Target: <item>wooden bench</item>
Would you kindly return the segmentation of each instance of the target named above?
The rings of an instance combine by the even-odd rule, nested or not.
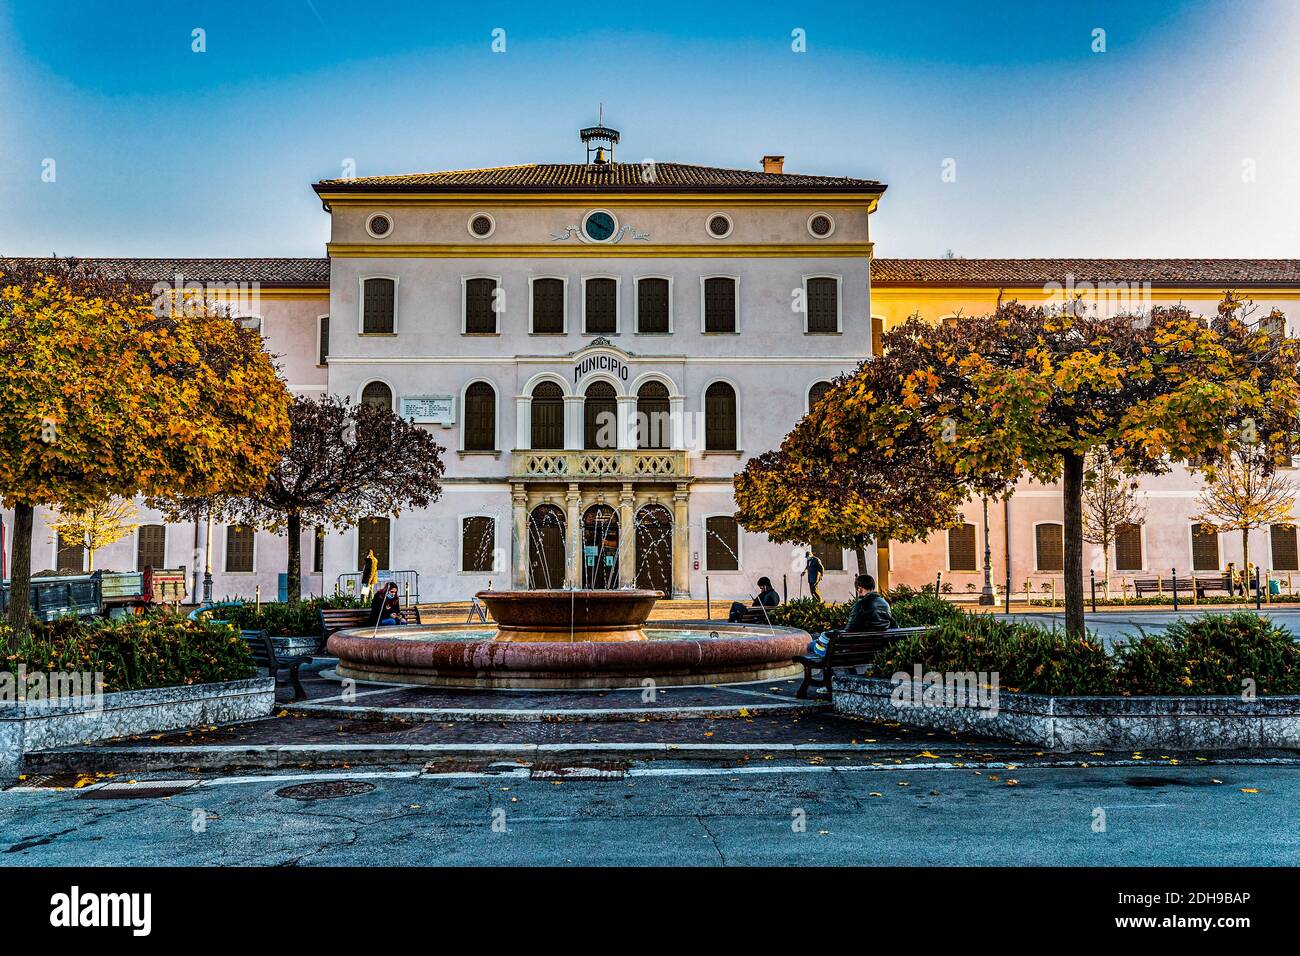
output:
[[[241,636],[245,641],[256,664],[266,669],[269,675],[278,682],[278,674],[281,669],[287,669],[295,695],[293,700],[301,700],[307,696],[300,681],[299,672],[301,666],[312,661],[312,655],[282,655],[277,653],[267,630],[241,630]]]
[[[365,627],[371,611],[367,608],[322,608],[320,612],[323,637],[327,640],[332,634],[340,630]],[[422,624],[419,608],[413,605],[401,609],[407,624],[418,625]]]
[[[1181,577],[1177,579],[1179,596],[1190,596],[1194,586],[1197,597],[1205,597],[1207,591],[1219,591],[1227,593],[1229,588],[1226,574],[1221,576]],[[1173,595],[1173,578],[1139,578],[1132,581],[1136,598],[1141,598],[1147,593]]]
[[[815,657],[805,654],[795,657],[794,662],[802,665],[804,669],[803,681],[796,693],[797,698],[806,699],[810,687],[816,686],[825,687],[827,699],[832,696],[831,681],[834,669],[838,667],[854,667],[871,663],[880,651],[906,637],[927,632],[932,628],[922,626],[898,628],[874,632],[831,632],[825,657]],[[821,679],[813,679],[813,671],[821,671]]]
[[[770,614],[776,608],[772,607],[756,607],[752,606],[746,608],[739,621],[732,623],[755,625],[770,624]]]

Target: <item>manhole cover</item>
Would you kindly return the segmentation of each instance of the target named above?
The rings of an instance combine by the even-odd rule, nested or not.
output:
[[[561,765],[557,763],[539,763],[532,768],[530,778],[534,780],[620,780],[624,778],[628,767],[628,763],[613,761],[602,761],[576,765]]]
[[[301,800],[329,799],[354,796],[370,792],[376,788],[374,784],[358,781],[330,781],[326,782],[294,785],[285,787],[276,791],[276,795],[280,797]]]

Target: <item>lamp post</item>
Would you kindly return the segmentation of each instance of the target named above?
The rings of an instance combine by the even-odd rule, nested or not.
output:
[[[991,550],[989,522],[989,506],[987,494],[982,498],[983,518],[984,550],[984,580],[983,587],[978,603],[982,606],[993,606],[997,602],[992,580]]]
[[[212,511],[210,505],[206,517],[205,563],[203,581],[203,604],[212,604]]]

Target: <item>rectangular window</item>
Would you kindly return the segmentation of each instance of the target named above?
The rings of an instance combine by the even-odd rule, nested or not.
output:
[[[949,571],[978,571],[976,540],[976,528],[974,524],[964,523],[955,528],[948,530]]]
[[[491,573],[494,569],[495,533],[495,522],[493,518],[484,516],[470,516],[462,519],[462,551],[461,570],[466,572]]]
[[[71,540],[60,534],[58,538],[56,569],[60,574],[81,574],[85,572],[84,557],[84,542]]]
[[[536,334],[561,334],[565,331],[564,324],[564,282],[557,278],[543,278],[532,281],[532,331]]]
[[[323,526],[316,526],[313,537],[313,550],[312,567],[314,573],[323,573],[324,569],[324,553],[325,531]]]
[[[1300,571],[1300,563],[1297,546],[1297,531],[1295,526],[1290,524],[1275,524],[1270,526],[1270,536],[1272,559],[1272,569],[1278,571]]]
[[[165,525],[157,524],[146,524],[138,527],[136,569],[141,571],[147,568],[164,568],[166,560],[165,553],[166,531]]]
[[[733,516],[710,516],[706,521],[706,555],[707,571],[739,571],[738,549],[739,545],[739,528]]]
[[[1059,524],[1039,524],[1035,527],[1037,570],[1041,572],[1058,572],[1063,571],[1063,526]]]
[[[1194,572],[1209,571],[1220,571],[1218,539],[1217,530],[1210,526],[1201,524],[1193,524],[1191,529],[1192,537],[1192,559]]]
[[[843,549],[840,545],[823,539],[814,539],[810,544],[810,550],[820,560],[825,571],[844,571]]]
[[[395,280],[382,278],[371,278],[364,281],[363,290],[363,322],[362,331],[366,334],[382,334],[394,332],[395,296]]]
[[[1117,571],[1139,571],[1143,568],[1141,538],[1141,527],[1136,524],[1123,524],[1117,530],[1115,541],[1115,562],[1114,566]]]
[[[646,278],[638,281],[637,332],[644,334],[669,334],[669,283],[667,279],[657,278]]]
[[[475,278],[465,281],[465,333],[470,334],[489,334],[498,332],[495,313],[497,281],[489,278]]]
[[[319,320],[318,360],[317,364],[322,366],[326,365],[329,352],[329,316],[322,316]]]
[[[705,333],[734,333],[736,329],[736,284],[733,278],[708,278],[704,282]]]
[[[594,278],[586,280],[585,309],[585,332],[591,334],[615,334],[617,330],[617,282],[611,278]]]
[[[254,571],[254,528],[230,524],[226,529],[227,533],[225,568],[227,573],[245,573]]]
[[[838,283],[835,278],[817,277],[806,280],[807,332],[825,334],[839,332],[838,305]]]
[[[362,519],[358,525],[358,549],[357,568],[364,570],[366,566],[365,562],[369,552],[373,550],[377,560],[379,570],[388,570],[390,566],[390,551],[389,547],[390,529],[390,520],[386,517]]]

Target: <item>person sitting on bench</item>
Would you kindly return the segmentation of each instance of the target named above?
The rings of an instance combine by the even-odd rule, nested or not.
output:
[[[850,610],[849,617],[843,632],[851,633],[883,631],[898,627],[888,602],[877,590],[874,578],[868,574],[859,574],[855,580],[856,599]],[[806,654],[813,657],[825,657],[833,631],[824,631],[816,636],[807,646]]]
[[[779,594],[775,590],[770,579],[765,576],[759,578],[757,583],[759,590],[752,602],[752,607],[772,608],[778,606],[780,602]],[[745,615],[746,607],[740,602],[734,602],[731,606],[728,619],[729,623],[736,623],[742,621]]]
[[[395,626],[404,623],[398,596],[398,589],[396,583],[390,581],[384,588],[377,592],[372,600],[367,625],[368,627]]]

